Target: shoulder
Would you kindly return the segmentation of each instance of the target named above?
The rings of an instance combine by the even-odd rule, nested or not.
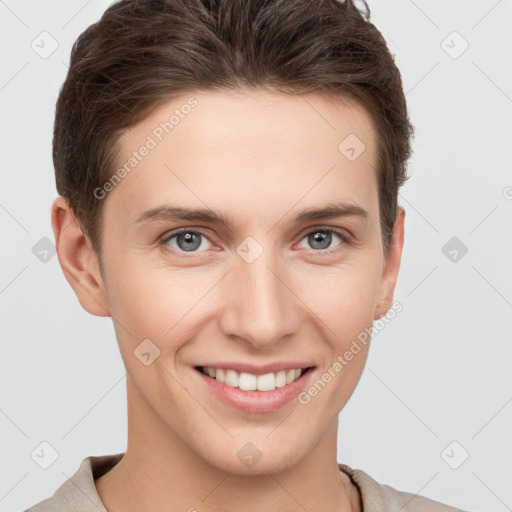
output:
[[[60,486],[52,496],[32,506],[24,512],[73,512],[79,510],[82,512],[106,512],[95,487],[94,480],[112,468],[121,459],[124,454],[120,454],[100,456],[90,456],[84,459],[77,471]]]
[[[353,469],[344,464],[338,464],[340,470],[349,475],[351,479],[359,488],[361,493],[363,506],[363,512],[377,511],[382,512],[463,512],[461,509],[453,507],[417,494],[401,491],[387,485],[379,483],[366,473],[359,469]]]

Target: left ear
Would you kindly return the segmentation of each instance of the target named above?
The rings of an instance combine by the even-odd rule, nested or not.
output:
[[[374,319],[377,320],[386,314],[391,307],[395,288],[398,277],[401,262],[401,258],[404,241],[404,232],[405,210],[400,206],[397,211],[397,215],[394,224],[393,233],[388,252],[384,265],[379,292],[379,299],[374,314]]]

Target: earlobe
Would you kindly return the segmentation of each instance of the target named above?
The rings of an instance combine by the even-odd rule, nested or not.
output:
[[[73,289],[82,307],[91,314],[98,316],[110,316],[103,280],[99,268],[98,258],[92,247],[88,238],[82,231],[65,197],[59,196],[52,205],[51,217],[58,258],[65,277]]]
[[[393,234],[388,253],[384,264],[383,271],[379,293],[378,302],[374,314],[374,321],[385,315],[392,306],[394,292],[399,274],[404,238],[405,210],[400,206],[397,211],[397,215],[394,223]]]

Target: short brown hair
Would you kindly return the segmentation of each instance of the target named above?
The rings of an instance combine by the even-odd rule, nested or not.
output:
[[[102,201],[96,198],[94,191],[108,181],[115,171],[119,138],[125,130],[140,121],[162,102],[193,91],[250,88],[261,88],[293,94],[316,92],[355,99],[370,113],[377,129],[378,157],[377,165],[380,220],[384,253],[388,251],[397,211],[398,188],[406,181],[406,163],[411,154],[410,139],[414,131],[409,121],[400,73],[381,33],[370,21],[370,10],[363,0],[364,10],[357,8],[353,0],[123,0],[113,3],[98,21],[87,28],[78,38],[72,48],[69,70],[57,100],[53,144],[53,156],[58,194],[66,198],[82,230],[88,236],[101,264]]]

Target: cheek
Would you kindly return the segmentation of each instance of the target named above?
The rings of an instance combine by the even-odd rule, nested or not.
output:
[[[380,283],[380,275],[378,263],[370,260],[365,262],[349,262],[332,269],[318,268],[308,274],[303,271],[299,271],[293,276],[294,290],[309,308],[315,314],[325,323],[333,338],[342,343],[372,324]]]
[[[322,278],[318,275],[316,281],[317,286],[309,289],[306,302],[321,320],[321,324],[327,327],[323,329],[329,349],[324,360],[325,366],[310,387],[305,390],[301,398],[303,404],[312,403],[321,416],[334,419],[345,405],[354,391],[363,371],[367,358],[370,345],[374,310],[380,282],[378,264],[371,265],[369,261],[366,266],[338,269]]]
[[[132,350],[145,339],[150,339],[163,351],[176,351],[191,335],[191,328],[201,320],[200,315],[205,315],[208,302],[206,298],[219,279],[218,272],[212,271],[174,269],[162,267],[151,267],[134,258],[124,262],[120,261],[115,267],[111,267],[109,274],[108,296],[113,318],[119,321],[114,323],[118,337],[124,351]]]

